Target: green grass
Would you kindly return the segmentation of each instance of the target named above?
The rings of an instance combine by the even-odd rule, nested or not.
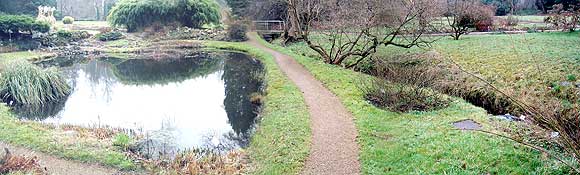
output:
[[[529,89],[538,93],[547,91],[550,84],[562,81],[566,81],[568,75],[580,75],[580,44],[580,37],[579,33],[534,33],[531,34],[497,35],[475,36],[465,36],[461,40],[457,41],[446,39],[441,40],[433,44],[433,49],[456,62],[469,71],[478,73],[496,85],[503,88],[520,90]],[[379,56],[384,57],[395,54],[410,52],[407,50],[393,47],[379,49]],[[420,51],[424,51],[419,49],[412,49],[411,52]]]
[[[0,53],[0,63],[4,63],[7,61],[20,59],[31,60],[41,59],[55,56],[55,55],[50,53],[46,53],[34,51],[17,51],[19,52]]]
[[[0,141],[21,146],[42,152],[69,159],[76,160],[83,162],[94,163],[98,163],[126,170],[132,170],[137,169],[137,165],[133,161],[129,159],[121,152],[111,148],[93,147],[91,144],[77,140],[70,144],[63,144],[63,138],[59,137],[63,133],[58,133],[52,129],[46,127],[41,124],[32,122],[19,122],[11,113],[6,105],[0,105]]]
[[[516,18],[522,22],[528,22],[539,23],[543,23],[546,16],[531,15],[517,16],[514,15],[515,19]],[[506,19],[509,17],[507,16],[498,16],[496,17]]]
[[[72,25],[80,27],[108,27],[110,26],[107,21],[74,21],[74,23]],[[58,21],[57,22],[55,25],[56,27],[60,28],[64,27],[62,20]]]
[[[314,76],[341,99],[343,103],[354,115],[359,133],[358,141],[361,146],[360,160],[363,174],[505,174],[562,174],[567,171],[562,165],[551,159],[543,158],[542,154],[505,139],[472,132],[465,132],[454,130],[452,123],[459,120],[472,119],[482,124],[486,130],[498,132],[495,128],[496,122],[490,122],[489,118],[484,110],[458,99],[447,108],[438,111],[428,112],[396,113],[382,110],[370,104],[364,99],[364,95],[357,86],[361,79],[369,78],[368,76],[336,66],[324,64],[318,59],[300,55],[289,49],[278,46],[269,45],[270,47],[293,57],[311,71]],[[298,51],[305,48],[298,49],[293,46]]]
[[[122,47],[127,46],[131,43],[126,39],[120,39],[118,40],[110,41],[105,44],[107,47]]]
[[[233,50],[246,52],[260,59],[267,69],[267,95],[265,105],[258,128],[247,151],[251,161],[250,174],[298,174],[303,166],[309,152],[311,135],[310,123],[308,111],[301,93],[298,89],[279,69],[276,64],[272,55],[268,54],[263,51],[243,43],[234,43],[210,41],[204,41],[205,46],[212,48]]]
[[[441,54],[447,59],[452,59],[467,70],[480,74],[489,81],[502,88],[508,89],[523,90],[527,89],[531,93],[537,93],[546,92],[551,84],[567,80],[568,75],[573,75],[580,76],[580,44],[580,33],[558,33],[538,33],[503,35],[495,35],[463,36],[460,40],[456,41],[448,37],[444,37],[432,44],[432,48],[419,49],[421,48],[406,49],[392,46],[380,47],[377,54],[378,58],[390,58],[394,56],[411,53],[425,52],[430,50],[434,50]],[[311,50],[303,43],[299,43],[288,46],[287,48],[295,52],[308,57],[318,57],[317,53]]]

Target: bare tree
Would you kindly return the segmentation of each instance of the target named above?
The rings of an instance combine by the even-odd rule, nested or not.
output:
[[[345,66],[350,68],[356,65],[376,52],[379,46],[394,46],[408,48],[416,46],[425,46],[433,41],[424,39],[423,35],[435,29],[430,21],[441,11],[437,7],[438,1],[428,0],[393,0],[386,3],[382,0],[352,0],[348,1],[340,0],[287,0],[288,5],[289,29],[289,36],[302,40],[322,57],[325,63]]]
[[[450,33],[454,40],[459,40],[460,36],[468,33],[470,28],[475,28],[478,23],[482,24],[486,23],[491,25],[491,21],[495,10],[490,6],[485,5],[479,0],[446,0],[446,15],[447,23],[450,28]]]

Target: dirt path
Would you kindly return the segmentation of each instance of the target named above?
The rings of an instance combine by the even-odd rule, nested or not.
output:
[[[0,142],[0,150],[4,152],[4,148],[8,148],[13,155],[21,155],[29,157],[36,156],[38,159],[42,167],[46,167],[49,174],[54,175],[102,175],[125,174],[114,169],[92,164],[84,164],[79,162],[66,160],[59,158],[46,154],[37,152],[27,149],[6,144],[7,143]]]
[[[250,38],[249,44],[266,51],[275,56],[275,60],[281,69],[298,87],[302,91],[311,116],[312,138],[311,152],[304,168],[301,174],[317,174],[315,175],[328,174],[336,175],[345,174],[360,174],[360,165],[358,159],[359,151],[359,147],[356,141],[357,133],[351,113],[344,107],[338,98],[313,77],[313,75],[300,64],[290,57],[268,48],[260,44],[253,34]]]

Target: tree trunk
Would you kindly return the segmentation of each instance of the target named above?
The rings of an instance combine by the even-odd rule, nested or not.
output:
[[[286,37],[286,42],[291,42],[298,41],[300,38],[301,31],[300,27],[300,23],[298,17],[298,16],[295,5],[293,0],[289,0],[288,2],[289,4],[288,15],[289,25],[287,25],[287,31],[285,35]]]

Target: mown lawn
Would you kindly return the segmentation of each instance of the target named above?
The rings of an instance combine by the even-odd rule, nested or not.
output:
[[[459,120],[472,119],[482,124],[485,130],[502,133],[494,127],[499,123],[491,120],[484,110],[458,99],[447,108],[438,111],[428,112],[395,113],[380,109],[372,105],[364,99],[364,94],[357,86],[362,79],[370,78],[369,76],[339,67],[325,64],[316,58],[308,57],[309,53],[302,53],[301,51],[307,52],[302,43],[286,48],[271,45],[269,46],[293,57],[312,72],[314,76],[322,82],[341,99],[343,103],[356,117],[356,123],[359,133],[359,143],[361,147],[361,153],[360,157],[363,174],[526,174],[562,174],[567,172],[567,168],[560,163],[552,159],[544,157],[540,152],[526,148],[509,140],[474,132],[467,132],[455,130],[451,123]]]

